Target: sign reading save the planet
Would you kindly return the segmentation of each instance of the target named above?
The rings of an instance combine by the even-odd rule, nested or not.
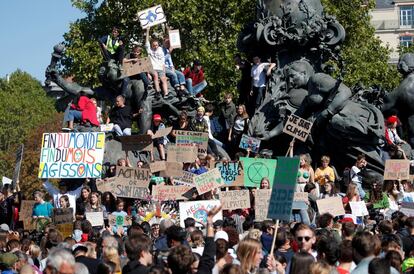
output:
[[[305,142],[311,132],[312,124],[311,122],[293,114],[291,114],[288,118],[288,120],[285,125],[283,132],[303,142]]]
[[[38,178],[101,178],[102,166],[105,144],[105,133],[101,132],[73,132],[71,133],[44,133],[42,139],[42,145]]]

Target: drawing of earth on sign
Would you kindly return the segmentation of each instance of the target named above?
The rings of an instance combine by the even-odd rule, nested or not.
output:
[[[153,22],[157,19],[157,15],[150,10],[147,15],[146,18],[148,21],[152,23]]]
[[[265,164],[260,162],[258,162],[251,164],[248,168],[247,173],[249,180],[253,182],[254,184],[259,185],[260,185],[260,181],[261,181],[263,177],[270,177],[270,172],[268,168]]]
[[[201,208],[199,209],[195,212],[194,213],[194,219],[195,219],[200,222],[204,224],[207,223],[207,215],[208,213],[206,209],[205,208]]]

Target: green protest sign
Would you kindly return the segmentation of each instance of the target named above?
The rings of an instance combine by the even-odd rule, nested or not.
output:
[[[286,157],[279,157],[275,174],[273,187],[272,188],[272,192],[269,204],[268,214],[267,218],[273,219],[284,220],[289,221],[291,216],[292,204],[294,198],[294,194],[296,186],[297,178],[297,174],[300,162],[299,157],[288,158]]]
[[[253,158],[249,158],[242,157],[240,160],[243,166],[244,174],[244,186],[249,187],[260,187],[260,183],[263,177],[267,177],[269,180],[272,187],[273,184],[277,160],[273,159]]]

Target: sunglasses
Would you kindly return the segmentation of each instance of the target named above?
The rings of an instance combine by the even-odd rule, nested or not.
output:
[[[302,242],[304,239],[307,243],[311,238],[312,237],[306,236],[304,237],[297,237],[297,240],[300,242]]]

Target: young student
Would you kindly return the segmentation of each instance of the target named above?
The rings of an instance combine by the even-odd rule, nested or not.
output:
[[[318,182],[321,187],[325,185],[325,183],[330,182],[334,182],[335,180],[335,174],[333,168],[329,166],[330,161],[330,157],[328,156],[322,156],[321,161],[321,167],[318,167],[315,172],[315,181]]]
[[[217,147],[218,146],[223,146],[223,144],[214,137],[212,133],[211,126],[210,118],[213,114],[214,110],[214,106],[211,104],[207,104],[209,105],[206,105],[204,118],[207,122],[209,139],[208,144],[208,150],[210,150],[214,155],[215,153],[216,158],[220,158],[224,156],[222,155],[221,155]],[[209,154],[211,154],[210,151]]]
[[[35,202],[33,209],[32,217],[36,218],[41,217],[51,218],[52,217],[53,209],[53,205],[48,202],[44,201],[43,197],[45,197],[43,193],[39,191],[34,191],[33,195]]]
[[[122,62],[124,55],[124,45],[123,40],[121,35],[120,37],[120,31],[118,27],[114,27],[112,28],[112,32],[110,35],[106,35],[100,38],[99,42],[105,62],[106,61],[108,61],[112,59],[116,61],[120,64],[122,64]]]
[[[117,217],[120,216],[124,217],[128,216],[127,212],[124,211],[124,208],[125,204],[123,199],[118,198],[116,201],[116,211],[112,212],[112,216],[113,215]],[[116,233],[118,229],[119,226],[116,223],[113,227],[113,232]],[[124,225],[123,228],[125,233],[127,230],[127,226]]]
[[[162,122],[162,116],[158,114],[154,114],[153,117],[153,121],[151,127],[146,133],[152,136],[159,130],[165,128],[165,126]],[[166,145],[168,141],[167,137],[163,137],[157,138],[152,141],[154,145],[158,150],[160,157],[160,158],[163,162],[166,158],[165,157],[165,145]],[[154,157],[152,152],[151,155],[151,161],[154,161]]]
[[[277,65],[274,63],[268,63],[266,62],[262,63],[260,56],[256,56],[252,58],[254,64],[251,70],[252,83],[250,95],[252,97],[250,101],[253,105],[255,110],[259,107],[264,99],[265,95],[266,83],[266,76],[270,76],[272,69]]]

